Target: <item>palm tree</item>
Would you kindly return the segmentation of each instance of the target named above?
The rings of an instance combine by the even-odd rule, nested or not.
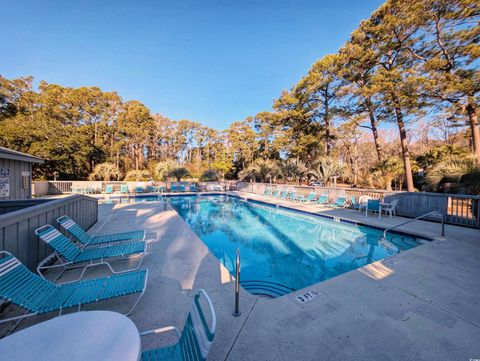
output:
[[[179,183],[181,180],[181,179],[190,175],[189,171],[184,167],[176,167],[168,172],[168,177],[174,177]]]
[[[97,164],[92,172],[89,176],[89,180],[100,180],[105,181],[118,180],[121,176],[121,172],[119,168],[115,164],[106,162],[105,163]]]
[[[372,170],[371,177],[371,182],[377,186],[384,188],[388,191],[392,191],[392,182],[400,177],[403,177],[404,173],[403,163],[401,159],[397,157],[389,157],[378,162]],[[403,183],[399,181],[400,185]]]
[[[320,156],[312,162],[312,168],[306,173],[311,175],[328,186],[332,178],[337,177],[342,175],[343,171],[343,166],[336,162],[333,158],[324,156]]]
[[[287,160],[287,161],[281,164],[280,165],[280,173],[282,177],[288,181],[296,181],[307,173],[307,169],[304,163],[301,162],[296,160]]]
[[[174,160],[168,159],[167,160],[156,163],[153,169],[153,174],[156,180],[165,180],[168,176],[169,172],[177,166],[177,164]]]
[[[274,180],[280,173],[279,167],[275,161],[267,159],[258,158],[251,164],[245,169],[238,173],[241,179],[250,178],[257,179],[263,183]]]

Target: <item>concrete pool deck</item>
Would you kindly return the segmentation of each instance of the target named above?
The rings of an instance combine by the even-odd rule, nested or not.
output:
[[[176,212],[169,207],[164,211],[163,203],[145,202],[143,203],[99,204],[99,221],[89,232],[115,232],[133,229],[144,228],[157,240],[150,245],[150,253],[144,260],[143,267],[150,269],[147,291],[131,318],[140,330],[172,325],[182,329],[195,292],[203,287],[212,298],[217,314],[217,332],[208,360],[466,360],[480,358],[480,230],[446,225],[446,238],[432,241],[394,256],[306,288],[319,292],[319,297],[301,306],[295,299],[303,290],[275,299],[268,299],[241,292],[241,317],[232,317],[234,284],[228,272]],[[334,210],[283,202],[284,205],[378,226],[385,227],[401,223],[405,218],[373,217],[365,218],[361,212],[339,209]],[[428,237],[438,237],[440,225],[430,222],[418,221],[399,229]],[[124,298],[84,307],[88,309],[106,308],[121,311],[128,309],[130,299]],[[173,342],[171,335],[142,338],[144,349]],[[88,273],[89,278],[106,273],[102,267]],[[246,194],[250,198],[269,200],[264,197]],[[21,324],[21,329],[31,323],[26,321]],[[74,271],[65,276],[65,280],[73,276]]]

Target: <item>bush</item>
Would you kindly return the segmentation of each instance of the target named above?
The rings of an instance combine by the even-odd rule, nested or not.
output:
[[[201,181],[217,181],[220,179],[220,175],[217,171],[213,170],[208,170],[204,172],[203,173],[200,178]]]
[[[115,164],[106,162],[106,163],[97,164],[94,168],[93,172],[89,176],[89,180],[100,181],[106,181],[119,180],[121,177],[121,172],[119,168]]]
[[[127,173],[124,180],[127,181],[148,181],[152,179],[150,171],[146,170],[142,170],[134,171],[136,170],[132,170],[128,172]]]

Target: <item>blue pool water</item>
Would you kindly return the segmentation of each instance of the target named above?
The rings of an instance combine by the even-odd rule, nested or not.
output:
[[[241,249],[241,285],[252,293],[276,297],[330,278],[422,244],[414,238],[397,234],[389,235],[387,240],[382,240],[383,232],[377,229],[340,222],[320,217],[260,204],[248,202],[235,197],[223,196],[184,196],[172,197],[170,201],[179,214],[230,272],[233,276],[235,269],[235,257],[237,248]]]

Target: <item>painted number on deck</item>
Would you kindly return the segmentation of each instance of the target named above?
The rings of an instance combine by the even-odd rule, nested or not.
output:
[[[310,290],[302,294],[296,296],[296,300],[301,304],[312,301],[318,297],[319,296],[319,292],[315,290]]]

